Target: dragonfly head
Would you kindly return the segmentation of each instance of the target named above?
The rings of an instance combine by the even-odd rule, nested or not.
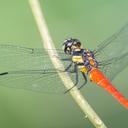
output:
[[[74,39],[71,38],[64,40],[63,47],[64,45],[63,49],[66,54],[72,54],[70,53],[74,50],[72,49],[79,48],[81,47],[81,43],[78,39]]]

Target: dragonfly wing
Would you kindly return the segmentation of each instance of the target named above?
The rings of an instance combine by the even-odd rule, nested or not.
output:
[[[111,80],[113,80],[116,76],[120,72],[127,67],[128,63],[128,52],[124,54],[117,57],[112,58],[108,60],[103,61],[101,62],[101,66],[99,67],[106,76],[108,78]]]
[[[101,69],[107,76],[108,77],[111,79],[112,79],[121,71],[128,65],[128,25],[125,25],[124,27],[120,29],[117,33],[114,34],[109,38],[103,42],[99,45],[98,46],[94,51],[95,55],[95,57],[100,64],[101,62],[102,67]]]
[[[51,93],[60,92],[64,92],[65,90],[65,88],[61,82],[60,79],[57,74],[57,71],[62,72],[64,72],[62,67],[58,67],[61,69],[55,69],[49,58],[48,53],[49,52],[50,52],[54,49],[49,49],[45,50],[40,48],[41,49],[35,49],[23,47],[7,44],[1,44],[0,47],[0,85],[10,87],[25,89],[41,92],[53,92]],[[56,57],[63,61],[64,67],[67,67],[70,62],[70,56],[66,56],[62,51],[63,50],[57,50],[58,55],[57,53],[51,56]],[[71,76],[74,74],[72,73],[67,73]]]
[[[99,53],[102,53],[107,54],[105,55],[110,57],[108,58],[112,57],[117,56],[117,55],[126,53],[128,50],[128,42],[127,44],[128,40],[128,24],[124,26],[118,31],[110,37],[97,46],[97,49],[96,47],[95,51],[99,56]]]
[[[23,47],[12,45],[6,45],[8,44],[2,45],[1,43],[0,48],[0,69],[1,71],[19,70],[41,70],[45,69],[45,70],[50,68],[54,68],[54,66],[52,64],[50,58],[49,60],[48,52],[52,50],[45,50],[41,48],[39,49],[35,49]],[[62,61],[66,61],[64,62],[65,66],[66,66],[70,60],[70,57],[65,55],[61,50],[57,50],[58,54],[55,54],[51,56],[56,57],[62,60]]]
[[[0,85],[6,87],[12,88],[23,89],[37,92],[46,93],[61,93],[61,94],[66,90],[64,86],[61,82],[61,81],[58,76],[56,70],[47,71],[43,70],[42,71],[40,70],[26,70],[22,71],[16,71],[4,72],[0,74]]]

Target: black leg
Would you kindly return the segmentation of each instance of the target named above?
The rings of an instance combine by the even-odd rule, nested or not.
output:
[[[78,89],[80,90],[87,82],[87,78],[85,74],[86,73],[81,72],[85,81]]]
[[[75,87],[78,83],[78,71],[77,64],[75,64],[74,67],[74,71],[76,75],[75,76],[76,81],[74,85],[75,86],[73,86],[64,92],[65,93],[69,92],[69,91]]]
[[[64,92],[65,93],[69,92],[69,91],[75,87],[77,85],[75,85],[73,86]]]
[[[68,71],[71,67],[73,63],[72,61],[67,67],[65,70],[66,71]]]

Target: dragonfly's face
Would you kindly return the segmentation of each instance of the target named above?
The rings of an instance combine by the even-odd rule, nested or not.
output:
[[[71,52],[75,49],[80,49],[81,47],[81,43],[78,39],[74,39],[70,38],[71,39],[66,39],[63,44],[64,48],[63,48],[65,53],[67,54],[71,54]]]
[[[63,48],[65,53],[67,54],[71,54],[72,48],[71,49],[72,45],[72,42],[66,42],[65,44],[64,42]]]

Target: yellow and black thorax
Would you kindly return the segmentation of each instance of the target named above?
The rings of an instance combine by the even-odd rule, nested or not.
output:
[[[84,59],[83,55],[84,49],[75,49],[74,51],[73,49],[72,56],[72,62],[77,64],[78,69],[82,72],[87,73],[88,69],[87,68],[84,64]]]
[[[75,49],[74,51],[73,49],[72,56],[72,62],[79,64],[84,64],[83,53],[83,49]]]

